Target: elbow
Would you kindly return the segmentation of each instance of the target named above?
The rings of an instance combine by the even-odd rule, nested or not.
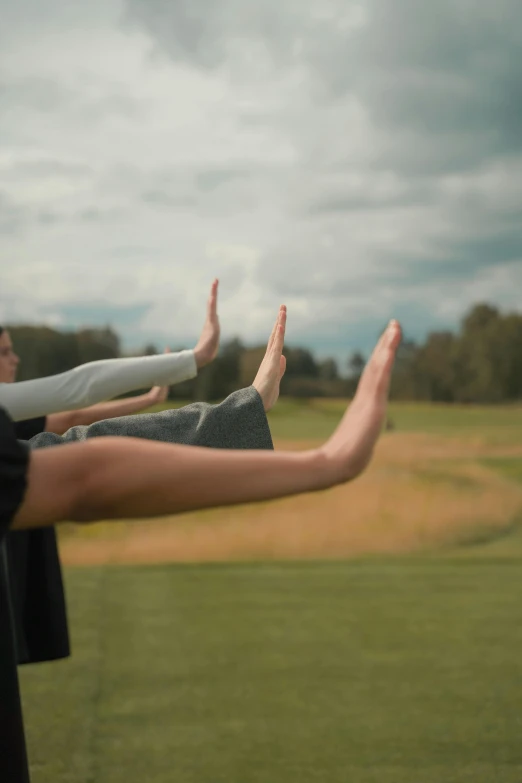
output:
[[[71,505],[71,521],[83,524],[120,517],[118,499],[121,492],[121,481],[118,470],[113,469],[121,454],[121,448],[117,438],[104,437],[91,440],[81,444],[82,453],[74,483],[74,495]]]
[[[105,501],[104,478],[107,469],[106,462],[106,456],[104,452],[102,443],[94,441],[88,441],[81,445],[81,454],[78,460],[74,477],[70,484],[71,495],[70,500],[70,520],[76,523],[83,524],[91,523],[102,519],[106,516]]]

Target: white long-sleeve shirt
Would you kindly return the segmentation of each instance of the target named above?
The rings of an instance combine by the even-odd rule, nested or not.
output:
[[[173,385],[197,376],[197,367],[193,350],[185,350],[180,352],[133,358],[101,360],[81,365],[69,371],[56,375],[28,381],[0,384],[0,406],[4,407],[14,421],[19,421],[87,406],[109,399],[130,391],[156,385]]]

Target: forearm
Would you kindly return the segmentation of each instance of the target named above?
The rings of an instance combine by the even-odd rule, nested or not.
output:
[[[327,460],[318,452],[298,452],[218,451],[206,448],[168,445],[131,440],[126,444],[120,440],[112,439],[95,457],[79,509],[79,519],[93,520],[101,518],[134,518],[180,513],[200,509],[261,501],[324,488],[331,483]],[[99,446],[101,442],[91,441],[90,445]]]
[[[178,353],[143,357],[98,361],[82,365],[59,375],[13,384],[0,384],[0,403],[15,421],[72,410],[113,398],[130,391],[156,385],[172,385],[194,377],[198,373],[193,351],[183,351]]]
[[[149,393],[133,397],[101,403],[77,410],[53,414],[47,417],[46,431],[62,435],[72,427],[77,426],[87,426],[97,422],[128,415],[139,412],[149,407],[151,403]]]
[[[168,445],[133,439],[104,438],[83,443],[33,452],[25,503],[15,519],[14,529],[47,526],[59,520],[93,521],[98,519],[137,518],[175,514],[200,509],[260,501],[326,488],[335,482],[335,469],[322,451],[292,452],[218,451],[206,448]]]

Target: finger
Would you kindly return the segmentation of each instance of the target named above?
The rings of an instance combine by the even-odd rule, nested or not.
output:
[[[397,349],[400,343],[402,335],[400,326],[398,322],[393,319],[388,325],[377,345],[374,353],[378,358],[381,365],[387,363],[390,357],[394,358]]]
[[[401,341],[402,335],[402,330],[400,325],[398,321],[393,318],[389,323],[386,329],[383,334],[382,338],[383,346],[386,348],[394,347],[395,350]]]
[[[385,347],[383,347],[382,368],[382,378],[381,387],[387,394],[391,383],[392,372],[395,362],[397,351],[402,339],[402,331],[400,325],[397,321],[391,321],[387,330]]]
[[[209,297],[207,305],[207,311],[209,317],[215,317],[217,312],[217,295],[219,282],[217,278],[212,282],[211,291]]]
[[[395,327],[393,325],[398,322],[390,321],[387,327],[383,330],[371,354],[366,366],[373,364],[383,355],[390,338],[390,334],[395,331]]]
[[[281,304],[278,314],[277,318],[270,336],[267,346],[267,353],[269,353],[273,346],[274,342],[282,317],[286,318],[286,306]]]
[[[282,309],[280,313],[279,323],[278,324],[272,347],[272,351],[273,355],[280,357],[282,353],[284,344],[286,325],[286,310]]]
[[[164,353],[171,353],[171,351],[170,347],[166,346],[164,349]]]
[[[149,394],[152,399],[155,403],[158,399],[159,394],[160,390],[160,387],[156,386],[155,386],[150,389],[150,390]]]
[[[267,348],[266,353],[269,353],[272,347],[277,329],[279,324],[280,318],[280,312],[279,312],[271,333],[267,344]]]
[[[283,354],[280,358],[279,379],[280,381],[282,378],[286,370],[286,358]]]
[[[387,394],[390,386],[392,372],[397,350],[400,344],[402,335],[400,326],[397,321],[391,321],[379,340],[367,364],[361,380],[364,388],[368,390],[371,386],[374,391],[381,395]]]
[[[274,342],[274,347],[278,355],[281,354],[283,349],[286,331],[287,313],[286,306],[282,305],[280,310],[279,321],[279,325]]]

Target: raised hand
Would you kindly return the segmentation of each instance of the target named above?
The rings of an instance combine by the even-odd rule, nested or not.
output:
[[[390,382],[395,358],[401,339],[401,328],[397,321],[391,321],[376,346],[363,372],[353,401],[347,410],[341,422],[332,436],[320,450],[333,464],[338,473],[336,483],[351,480],[360,474],[371,460],[374,447],[385,423]]]
[[[265,411],[269,411],[275,404],[279,396],[280,383],[286,368],[286,360],[282,353],[285,335],[287,311],[286,306],[282,304],[268,343],[266,352],[255,379],[252,385],[256,388],[263,401]]]
[[[207,311],[206,320],[198,342],[194,350],[194,355],[198,369],[212,362],[218,353],[220,336],[220,326],[217,311],[217,298],[219,281],[215,279],[212,285],[210,295],[207,304]]]
[[[155,386],[150,389],[147,395],[150,405],[158,404],[166,401],[168,396],[169,386]]]

